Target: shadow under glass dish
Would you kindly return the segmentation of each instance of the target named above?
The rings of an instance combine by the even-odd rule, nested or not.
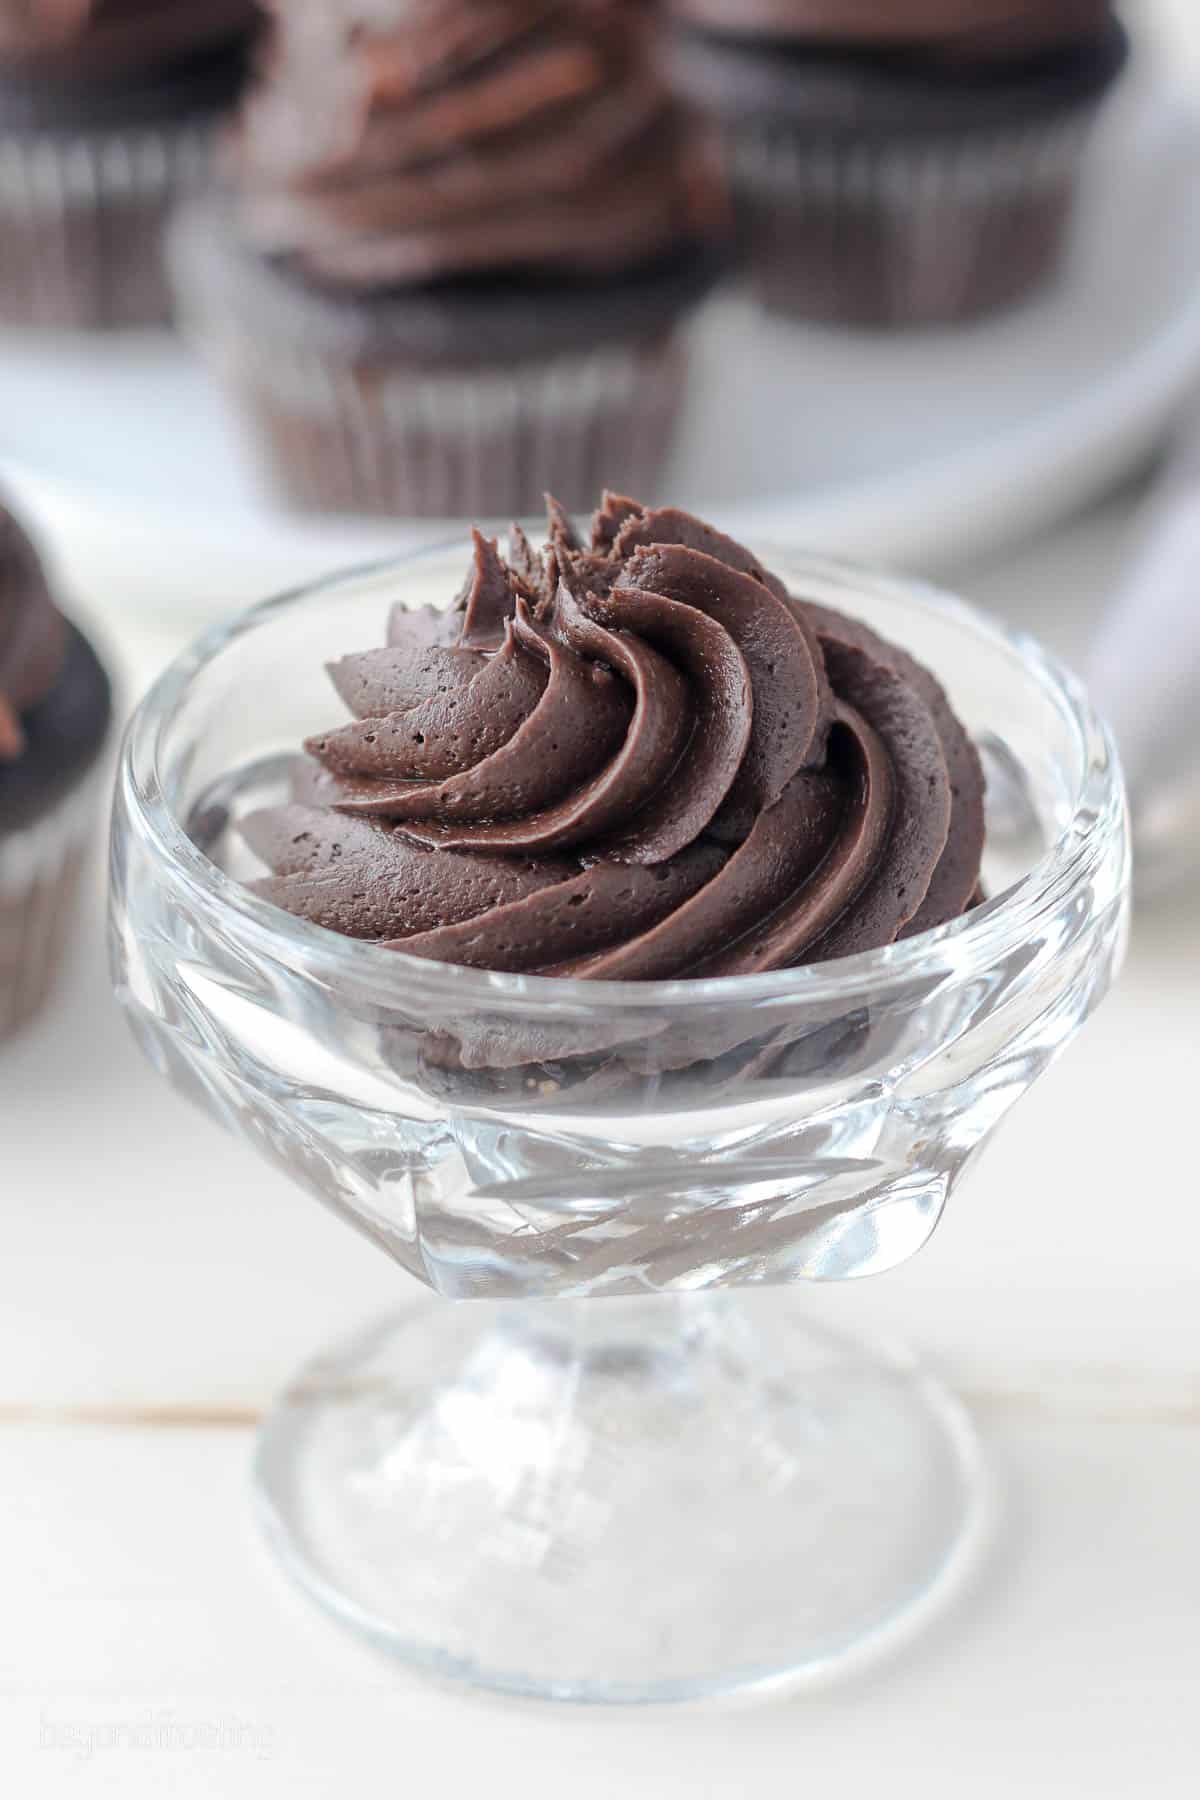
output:
[[[1036,649],[927,588],[789,555],[767,558],[796,593],[859,615],[935,670],[981,750],[990,782],[984,905],[953,924],[882,951],[793,971],[703,982],[589,983],[449,968],[338,937],[266,905],[241,884],[259,869],[238,838],[238,819],[279,795],[298,742],[328,725],[327,659],[380,641],[390,603],[440,600],[458,589],[460,548],[341,578],[266,606],[207,638],[162,677],[130,727],[114,811],[111,935],[115,982],[139,1042],[168,1079],[382,1248],[444,1302],[427,1294],[303,1371],[263,1425],[256,1468],[258,1502],[271,1537],[294,1574],[334,1613],[413,1664],[511,1692],[589,1700],[681,1699],[830,1674],[916,1625],[955,1585],[981,1539],[988,1491],[970,1426],[955,1402],[902,1355],[849,1343],[812,1327],[787,1283],[849,1279],[895,1267],[925,1243],[973,1152],[1073,1034],[1109,986],[1125,940],[1128,855],[1122,787],[1109,740],[1074,684]]]

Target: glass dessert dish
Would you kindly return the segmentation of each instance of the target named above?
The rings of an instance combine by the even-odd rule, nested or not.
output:
[[[111,935],[115,982],[138,1040],[163,1075],[394,1258],[433,1295],[403,1286],[395,1315],[306,1367],[264,1422],[256,1462],[257,1500],[272,1542],[305,1588],[365,1638],[432,1672],[520,1694],[598,1701],[678,1700],[827,1675],[910,1630],[954,1587],[984,1536],[989,1487],[971,1426],[955,1401],[902,1354],[845,1341],[809,1323],[799,1283],[844,1281],[891,1269],[924,1245],[976,1150],[1103,997],[1121,956],[1127,915],[1128,849],[1122,786],[1110,739],[1074,682],[1036,649],[927,587],[791,555],[772,559],[791,591],[863,618],[937,672],[983,758],[989,786],[983,903],[950,924],[856,956],[760,975],[624,983],[497,973],[446,965],[346,938],[280,911],[242,884],[261,869],[239,836],[239,820],[284,793],[294,744],[329,718],[324,662],[376,636],[391,600],[436,601],[459,585],[458,547],[290,594],[211,634],[163,675],[133,720],[122,760],[114,818]]]

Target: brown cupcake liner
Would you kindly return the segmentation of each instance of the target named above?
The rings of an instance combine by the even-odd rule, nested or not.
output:
[[[192,317],[197,343],[240,406],[270,479],[287,504],[310,511],[417,517],[512,518],[538,510],[550,490],[571,510],[586,509],[605,485],[654,496],[684,388],[685,348],[679,331],[661,331],[651,338],[556,354],[543,360],[459,366],[396,358],[358,363],[240,329],[230,317]]]
[[[948,324],[979,318],[1021,302],[1053,277],[1065,252],[1082,163],[1100,103],[1050,123],[1036,123],[970,140],[813,140],[786,123],[743,121],[730,134],[734,182],[753,282],[768,309],[796,317],[871,327]]]
[[[79,879],[97,819],[99,784],[90,776],[49,814],[31,826],[0,835],[0,1044],[33,1020],[47,1002],[67,951],[78,898]]]
[[[172,306],[163,253],[166,222],[178,198],[202,185],[209,173],[214,137],[213,121],[208,117],[176,124],[75,131],[33,130],[0,134],[0,322],[51,329],[103,329],[160,325],[170,321]]]

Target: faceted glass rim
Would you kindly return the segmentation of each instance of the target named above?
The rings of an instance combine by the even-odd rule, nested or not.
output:
[[[410,1005],[416,989],[457,1009],[566,1006],[572,1015],[663,1007],[675,1012],[703,1005],[781,1001],[825,1006],[873,1003],[911,979],[971,979],[1000,964],[1108,863],[1128,885],[1128,837],[1123,780],[1115,742],[1077,678],[1027,634],[1003,625],[930,583],[837,558],[767,545],[764,560],[785,567],[790,579],[842,582],[850,590],[948,616],[967,628],[987,651],[1017,654],[1032,686],[1050,700],[1075,739],[1081,771],[1069,822],[1025,876],[1002,894],[946,924],[887,946],[828,961],[749,975],[643,981],[595,980],[475,969],[421,958],[344,936],[280,910],[226,874],[193,842],[166,800],[162,780],[163,738],[194,680],[234,643],[294,608],[320,604],[359,582],[403,572],[463,546],[457,538],[336,572],[288,590],[211,628],[168,665],[141,700],[126,729],[117,780],[132,819],[200,911],[264,956],[331,982],[368,980],[380,1004]]]

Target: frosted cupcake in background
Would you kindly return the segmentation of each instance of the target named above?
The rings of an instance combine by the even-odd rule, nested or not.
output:
[[[680,323],[712,283],[728,221],[715,156],[668,94],[655,64],[653,19],[632,0],[273,0],[274,32],[230,150],[228,196],[184,213],[173,238],[172,263],[182,314],[243,409],[281,494],[298,508],[397,515],[511,516],[534,509],[551,486],[569,506],[584,505],[604,478],[654,492],[685,377]]]
[[[0,502],[0,1043],[29,1021],[46,1000],[67,946],[82,859],[97,826],[107,815],[107,797],[93,777],[110,725],[111,699],[108,678],[84,636],[64,619],[54,602],[37,555],[23,531]]]
[[[785,314],[871,326],[947,323],[989,314],[1024,299],[1054,275],[1066,244],[1080,168],[1097,111],[1126,62],[1127,39],[1107,0],[668,0],[676,22],[670,63],[679,90],[724,126],[743,230],[756,281],[765,305]]]
[[[256,12],[251,0],[24,0],[19,4],[0,3],[0,324],[90,329],[162,324],[171,310],[161,248],[166,218],[179,195],[202,182],[209,167],[215,126],[239,93]]]

